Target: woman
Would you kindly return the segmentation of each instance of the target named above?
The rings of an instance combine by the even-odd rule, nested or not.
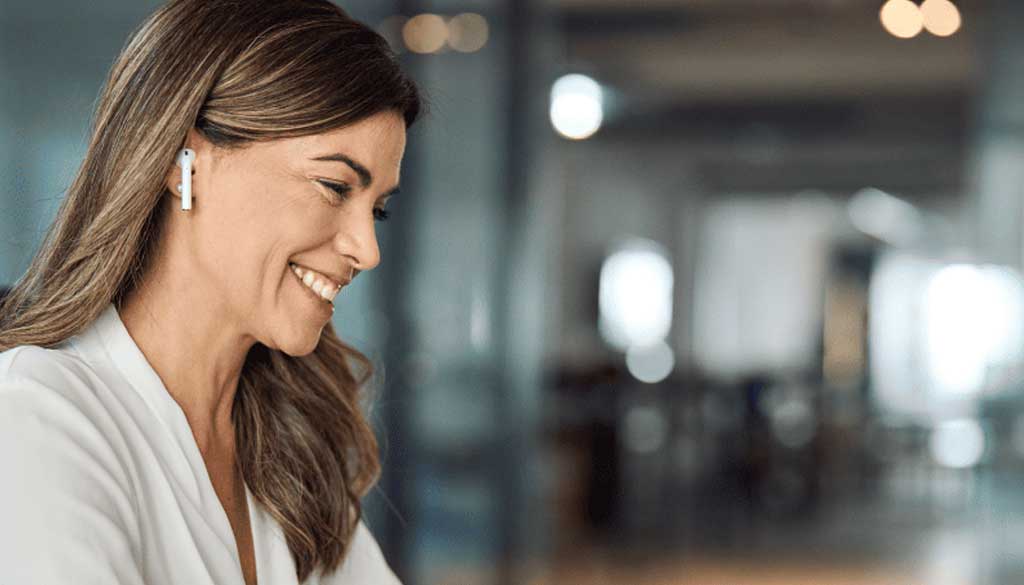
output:
[[[172,0],[140,25],[114,64],[98,104],[87,155],[40,250],[0,309],[0,583],[144,584],[397,584],[362,516],[360,501],[380,475],[376,441],[361,411],[361,388],[372,372],[367,359],[337,338],[330,321],[335,296],[352,278],[380,262],[374,222],[386,219],[385,202],[397,190],[407,128],[419,114],[420,97],[381,37],[325,0]]]

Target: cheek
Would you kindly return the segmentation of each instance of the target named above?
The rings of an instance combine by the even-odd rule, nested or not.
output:
[[[289,258],[297,254],[310,251],[322,246],[330,240],[334,215],[331,206],[314,195],[300,194],[286,194],[288,189],[272,190],[265,185],[244,187],[240,185],[233,185],[223,191],[217,201],[210,204],[204,231],[207,235],[200,251],[215,272],[215,278],[231,297],[246,300],[276,290],[286,282]]]
[[[236,209],[232,212],[222,213],[205,227],[206,236],[198,253],[207,260],[203,263],[212,268],[214,280],[220,284],[230,296],[251,296],[253,290],[266,285],[261,280],[274,276],[268,272],[274,268],[268,265],[276,248],[280,245],[280,223],[271,215],[257,209],[247,210]]]

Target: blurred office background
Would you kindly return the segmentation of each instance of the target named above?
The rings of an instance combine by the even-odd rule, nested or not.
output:
[[[336,327],[379,364],[371,415],[380,432],[385,475],[368,500],[368,522],[398,575],[409,585],[686,585],[850,584],[1011,585],[1024,582],[1024,39],[1024,3],[1008,0],[475,0],[348,0],[341,5],[388,36],[431,100],[430,114],[412,130],[393,218],[378,229],[384,261],[340,296]],[[130,31],[159,3],[150,0],[0,1],[0,285],[18,280],[83,156],[89,117],[107,69]]]

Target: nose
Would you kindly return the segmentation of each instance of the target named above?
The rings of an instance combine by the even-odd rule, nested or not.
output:
[[[362,211],[342,214],[339,227],[334,239],[334,248],[340,254],[350,258],[356,273],[373,269],[380,263],[380,253],[375,231],[375,224],[372,209],[368,213]]]

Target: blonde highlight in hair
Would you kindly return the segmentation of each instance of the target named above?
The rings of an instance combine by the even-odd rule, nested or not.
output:
[[[55,346],[89,326],[111,301],[118,304],[139,285],[160,240],[164,218],[164,178],[193,126],[218,147],[241,147],[250,142],[313,134],[343,127],[384,111],[397,111],[410,127],[420,113],[421,97],[381,36],[326,0],[172,0],[155,12],[133,33],[110,71],[98,103],[86,156],[28,270],[0,303],[0,352],[19,345]],[[360,501],[380,476],[376,439],[361,409],[362,389],[374,370],[367,357],[340,340],[328,323],[314,352],[297,358],[257,343],[246,357],[232,411],[239,463],[248,489],[282,527],[301,582],[314,572],[329,573],[340,567],[362,515]]]

